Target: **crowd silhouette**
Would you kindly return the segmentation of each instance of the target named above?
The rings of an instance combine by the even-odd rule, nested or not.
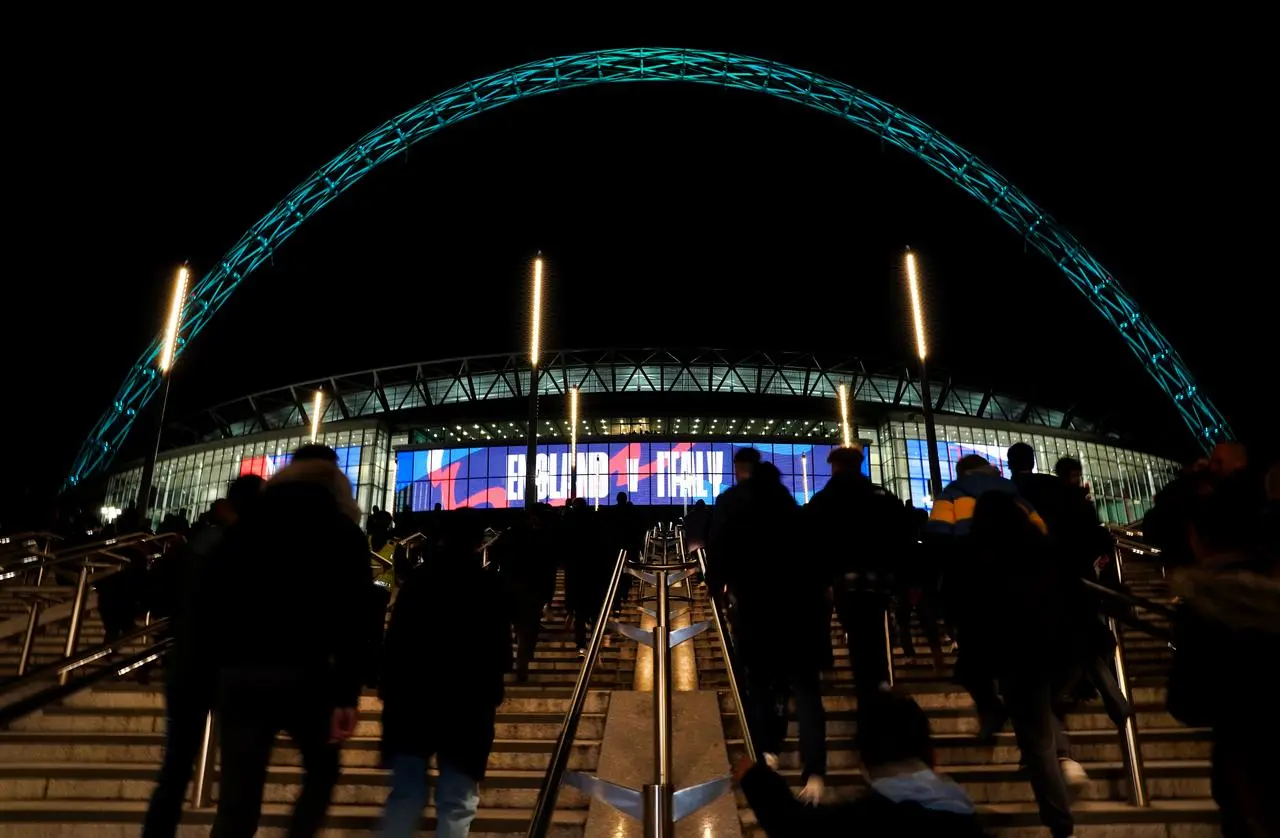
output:
[[[1089,778],[1073,756],[1063,713],[1077,702],[1098,699],[1118,725],[1135,712],[1116,682],[1107,617],[1126,607],[1081,580],[1119,590],[1112,536],[1098,519],[1079,461],[1067,457],[1040,473],[1031,447],[1020,442],[1008,450],[1009,477],[980,455],[963,456],[927,514],[866,478],[857,446],[832,450],[830,481],[803,506],[755,449],[740,449],[734,459],[736,481],[709,506],[698,501],[683,520],[686,547],[707,549],[706,587],[728,614],[749,726],[762,760],[735,771],[763,829],[770,835],[903,834],[981,835],[973,801],[935,771],[927,718],[913,700],[892,688],[892,641],[915,659],[914,622],[930,651],[917,662],[944,679],[948,651],[957,652],[953,678],[972,695],[982,742],[1011,726],[1044,825],[1055,838],[1075,834],[1072,800]],[[166,517],[160,528],[184,538],[163,562],[128,567],[98,585],[99,607],[109,640],[129,634],[141,612],[168,617],[173,645],[164,662],[167,725],[164,759],[143,830],[145,838],[175,836],[208,715],[215,712],[222,767],[214,838],[246,838],[257,831],[271,751],[280,732],[288,733],[301,755],[305,776],[288,831],[291,836],[314,836],[323,825],[339,772],[341,744],[357,731],[364,687],[375,688],[382,707],[382,764],[392,772],[381,835],[414,835],[434,784],[438,836],[466,836],[476,811],[495,732],[495,716],[508,684],[526,685],[563,569],[566,608],[580,655],[586,653],[619,550],[638,561],[651,520],[623,494],[599,512],[577,497],[558,510],[542,504],[522,511],[496,534],[478,510],[434,511],[419,521],[422,533],[400,533],[393,515],[376,509],[364,520],[331,448],[308,444],[273,478],[242,477],[192,525],[183,511]],[[1264,473],[1239,443],[1223,443],[1168,484],[1141,525],[1178,597],[1167,708],[1180,722],[1213,729],[1212,791],[1226,836],[1280,835],[1277,802],[1266,781],[1277,746],[1270,687],[1280,636],[1279,479],[1275,465]],[[835,803],[826,788],[827,734],[821,681],[834,666],[832,613],[847,646],[858,708],[857,748],[870,785],[867,796]],[[802,776],[796,795],[776,773],[790,706],[798,722]],[[132,509],[112,527],[118,533],[143,526]],[[615,611],[629,596],[621,584]]]

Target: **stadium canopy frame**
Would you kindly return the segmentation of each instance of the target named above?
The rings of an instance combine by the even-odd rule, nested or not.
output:
[[[450,125],[509,103],[543,94],[607,83],[684,82],[757,92],[822,111],[874,134],[884,143],[903,149],[988,207],[1030,246],[1048,258],[1116,331],[1174,406],[1203,449],[1234,434],[1218,408],[1199,390],[1184,361],[1116,279],[1070,233],[1003,176],[923,121],[880,99],[839,81],[769,60],[729,53],[673,48],[624,48],[595,51],[535,61],[472,80],[435,96],[380,125],[316,171],[259,220],[193,286],[184,308],[177,355],[202,331],[235,290],[311,217],[379,166]],[[73,486],[111,464],[140,412],[158,392],[162,381],[155,364],[162,346],[158,335],[131,367],[115,397],[82,444],[65,485]]]

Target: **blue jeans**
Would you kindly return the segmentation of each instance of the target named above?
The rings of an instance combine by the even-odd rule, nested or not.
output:
[[[411,838],[417,834],[421,825],[422,814],[428,801],[428,789],[427,760],[418,756],[398,755],[391,758],[391,789],[386,802],[381,834],[381,838]],[[452,766],[449,762],[438,758],[439,776],[436,783],[435,800],[437,823],[435,835],[439,838],[466,838],[477,811],[479,800],[478,783]]]

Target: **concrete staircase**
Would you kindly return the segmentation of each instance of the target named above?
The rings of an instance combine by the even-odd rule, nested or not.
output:
[[[1096,700],[1079,708],[1066,717],[1075,756],[1092,778],[1073,806],[1080,836],[1217,836],[1216,807],[1209,796],[1209,731],[1182,727],[1164,709],[1164,684],[1170,658],[1166,643],[1128,629],[1125,636],[1151,807],[1142,810],[1127,804],[1127,783],[1120,736]],[[935,675],[931,664],[909,660],[894,646],[896,686],[913,695],[930,717],[940,772],[963,784],[980,806],[989,829],[1001,836],[1043,835],[1030,786],[1019,766],[1019,751],[1007,726],[993,748],[979,745],[977,720],[969,694],[951,682],[955,657],[948,655],[946,670]],[[824,676],[824,704],[828,713],[827,733],[829,753],[828,796],[832,799],[853,795],[865,786],[853,744],[857,708],[847,650],[833,616],[836,670]],[[696,641],[701,688],[721,690],[722,719],[731,758],[742,752],[742,733],[731,695],[717,638],[706,634]],[[1132,560],[1125,569],[1134,594],[1168,604],[1169,596],[1157,567]],[[800,784],[798,729],[792,716],[785,750],[780,756],[782,773],[797,790]],[[746,836],[764,836],[739,792],[740,819]],[[929,649],[917,624],[914,639],[917,655]],[[696,620],[710,618],[710,608],[703,597]],[[1140,612],[1141,618],[1162,624],[1163,618]]]
[[[0,731],[0,836],[137,836],[162,752],[164,726],[162,677],[156,672],[151,686],[127,679],[90,688]],[[562,579],[526,685],[508,684],[506,700],[499,709],[497,735],[472,835],[524,835],[581,663],[570,631],[564,627]],[[335,793],[329,835],[366,835],[375,828],[388,791],[388,775],[379,768],[380,702],[370,693],[361,698],[361,718],[355,737],[342,749],[343,774]],[[602,649],[569,764],[573,768],[595,771],[612,689],[630,689],[636,654],[633,644],[614,643]],[[262,835],[282,834],[288,811],[301,783],[300,755],[283,737],[274,754],[266,788]],[[553,835],[580,836],[586,818],[587,800],[567,788],[560,794]],[[213,810],[187,812],[182,835],[206,835]],[[101,624],[94,618],[85,626],[85,643],[101,642]],[[61,651],[55,631],[47,639],[47,649]],[[433,829],[433,812],[428,810],[423,828]]]
[[[148,686],[134,678],[90,688],[0,731],[0,837],[137,836],[161,754],[164,724],[159,673]],[[1075,754],[1093,777],[1075,807],[1081,836],[1196,836],[1217,834],[1216,809],[1209,797],[1207,731],[1180,727],[1164,710],[1164,678],[1170,657],[1164,643],[1129,630],[1127,646],[1152,807],[1138,810],[1128,805],[1119,736],[1097,703],[1073,711],[1068,718]],[[497,738],[473,836],[523,835],[581,664],[570,632],[564,628],[562,580],[527,685],[510,684],[499,712]],[[1035,807],[1011,732],[1000,733],[994,748],[978,745],[976,721],[968,695],[950,682],[950,670],[934,673],[930,664],[909,661],[895,648],[897,686],[912,693],[927,710],[935,732],[941,769],[970,789],[992,831],[1001,836],[1042,835]],[[327,834],[335,838],[367,834],[375,827],[387,792],[387,776],[377,768],[381,705],[373,695],[364,696],[357,736],[343,750],[344,774],[335,793]],[[830,754],[829,795],[833,798],[856,793],[863,785],[853,746],[857,711],[845,647],[836,639],[837,668],[824,682]],[[632,688],[636,662],[635,644],[616,640],[602,649],[569,767],[596,771],[612,690]],[[282,738],[269,773],[261,835],[280,835],[301,778],[299,754]],[[732,757],[741,747],[741,736],[717,639],[710,632],[694,640],[699,688],[719,691],[722,727]],[[584,832],[589,802],[571,788],[561,790],[552,835],[579,837]],[[1139,596],[1168,602],[1168,593],[1155,567],[1132,560],[1127,568],[1130,585]],[[62,655],[66,622],[48,626],[37,639],[35,664],[53,662]],[[797,730],[793,719],[781,771],[796,786],[799,780]],[[0,678],[15,672],[21,636],[0,643]],[[206,835],[212,810],[188,811],[181,835]],[[94,613],[84,626],[81,649],[102,641],[102,626]],[[763,835],[739,794],[739,819],[745,835]],[[25,614],[25,604],[6,596],[0,584],[0,616]],[[704,588],[697,588],[692,619],[711,617]],[[640,623],[635,606],[627,606],[626,618]],[[431,830],[433,813],[428,810],[423,827]],[[928,648],[918,636],[918,651]]]

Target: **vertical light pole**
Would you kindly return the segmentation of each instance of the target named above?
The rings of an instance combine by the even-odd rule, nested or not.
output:
[[[841,424],[842,446],[847,448],[853,445],[849,410],[848,391],[848,385],[841,383],[838,387],[838,395],[841,420]]]
[[[541,330],[542,282],[543,262],[540,255],[534,259],[533,283],[531,309],[530,353],[529,416],[527,438],[525,495],[524,503],[525,508],[531,508],[537,501],[536,474],[536,432],[538,417],[538,397]]]
[[[809,488],[809,480],[807,460],[807,455],[802,453],[801,457],[802,471],[802,488],[804,503],[806,504],[810,501]]]
[[[316,443],[319,433],[321,418],[323,411],[323,390],[317,389],[314,394],[310,427],[310,443]]]
[[[570,438],[570,466],[569,471],[570,483],[569,496],[570,502],[577,497],[576,490],[577,460],[576,460],[577,438],[579,389],[575,387],[569,390]]]
[[[157,423],[154,446],[150,449],[144,463],[137,502],[140,518],[149,519],[150,495],[161,439],[171,379],[170,373],[176,354],[176,344],[181,325],[181,313],[185,298],[189,276],[188,266],[184,265],[179,269],[175,282],[173,294],[166,322],[157,369],[164,380],[160,411]]]
[[[942,492],[942,483],[930,386],[927,368],[927,342],[924,322],[923,305],[921,297],[917,267],[914,254],[909,250],[905,253],[905,259],[916,344],[916,352],[919,364],[919,373],[929,459],[931,495],[934,499]]]

